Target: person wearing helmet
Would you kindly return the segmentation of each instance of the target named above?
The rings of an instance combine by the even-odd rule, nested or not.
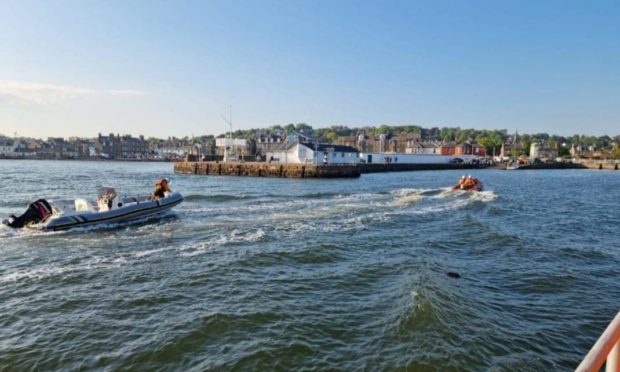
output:
[[[466,179],[465,174],[464,176],[463,174],[459,180],[458,184],[460,189],[464,189],[465,187]]]
[[[468,175],[466,180],[465,183],[465,188],[469,188],[473,187],[475,183],[474,180],[471,175]]]
[[[169,186],[168,180],[164,178],[164,179],[157,180],[155,184],[155,191],[151,197],[151,199],[155,200],[163,198],[167,196],[167,194],[171,193],[171,190]]]

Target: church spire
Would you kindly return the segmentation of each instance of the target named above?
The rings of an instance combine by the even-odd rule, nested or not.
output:
[[[518,130],[515,130],[515,133],[513,139],[513,144],[516,144],[518,140]]]

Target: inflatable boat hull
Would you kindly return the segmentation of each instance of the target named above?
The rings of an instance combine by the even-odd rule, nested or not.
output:
[[[179,204],[184,200],[180,193],[174,193],[169,196],[158,200],[149,200],[139,201],[106,211],[86,211],[62,214],[57,216],[51,217],[45,223],[29,226],[43,230],[50,230],[54,231],[99,224],[123,222],[131,220],[159,214],[164,212]]]
[[[483,191],[483,187],[482,183],[478,183],[469,187],[461,188],[460,185],[454,185],[452,188],[452,190],[457,191],[457,190],[464,191]]]

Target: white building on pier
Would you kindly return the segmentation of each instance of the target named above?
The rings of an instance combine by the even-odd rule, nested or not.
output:
[[[348,165],[360,163],[359,151],[353,147],[340,145],[322,144],[303,142],[297,142],[290,145],[286,150],[273,152],[267,152],[266,156],[266,160],[273,163],[292,164],[303,164]]]

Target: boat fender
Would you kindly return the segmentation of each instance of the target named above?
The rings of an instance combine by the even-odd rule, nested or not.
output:
[[[120,201],[117,205],[119,208],[123,206],[123,203],[121,202]]]

